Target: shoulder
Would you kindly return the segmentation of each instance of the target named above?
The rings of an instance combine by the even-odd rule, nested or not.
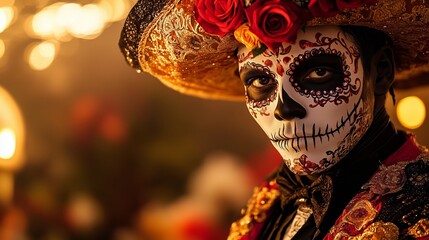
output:
[[[331,230],[329,235],[334,236],[344,236],[348,237],[355,236],[375,236],[381,234],[389,239],[411,239],[425,237],[429,236],[429,154],[423,153],[414,160],[398,162],[389,166],[382,165],[377,173],[371,178],[369,182],[362,187],[364,191],[354,197],[337,221],[335,225]]]
[[[389,166],[371,180],[374,183],[369,187],[372,192],[380,190],[387,193],[382,196],[382,208],[376,220],[387,222],[392,222],[398,227],[401,235],[407,235],[415,238],[429,236],[429,154],[423,152],[416,160],[408,162],[404,162]],[[416,229],[427,229],[422,232],[416,231]],[[387,188],[391,188],[390,192]]]

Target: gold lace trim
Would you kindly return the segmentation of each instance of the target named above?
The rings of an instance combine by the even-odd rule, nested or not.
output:
[[[223,38],[205,33],[196,21],[193,12],[194,0],[170,0],[156,18],[151,22],[142,35],[139,47],[139,61],[142,69],[156,77],[169,87],[180,92],[200,97],[244,100],[244,87],[237,74],[238,65],[235,51],[239,45],[232,35],[228,35]],[[329,19],[315,19],[309,22],[308,26],[323,25],[358,25],[371,27],[384,31],[390,35],[394,42],[394,50],[397,63],[397,79],[406,79],[412,77],[411,75],[429,72],[429,0],[379,0],[376,5],[354,9],[349,9],[343,13]]]
[[[349,240],[395,240],[399,239],[399,228],[394,224],[390,222],[385,223],[381,221],[373,223],[367,227],[363,233],[358,236],[350,237]]]
[[[376,216],[377,212],[376,210],[368,200],[362,200],[357,202],[347,214],[343,217],[343,221],[352,225],[358,230],[360,230],[366,225],[370,222],[373,221]]]
[[[147,72],[158,78],[166,85],[180,92],[183,92],[204,97],[216,97],[216,95],[233,95],[241,91],[241,98],[244,99],[244,87],[238,77],[231,79],[238,65],[235,54],[238,44],[232,35],[228,35],[223,38],[205,33],[202,28],[195,19],[193,11],[194,4],[194,0],[171,0],[151,24],[146,29],[142,36],[139,46],[139,59],[142,69]]]
[[[411,237],[417,238],[429,236],[429,219],[425,218],[424,219],[420,219],[417,223],[408,229],[408,235],[413,236]]]
[[[348,9],[343,13],[331,18],[325,19],[316,19],[311,21],[309,25],[321,25],[325,24],[342,25],[357,25],[366,26],[378,29],[387,33],[392,37],[394,44],[394,49],[396,57],[398,74],[398,78],[407,78],[406,74],[410,74],[410,71],[401,74],[401,72],[410,68],[418,67],[418,71],[429,71],[429,66],[428,62],[429,54],[429,2],[426,0],[379,0],[377,4],[372,6],[355,9]]]
[[[269,183],[269,187],[256,187],[252,196],[248,201],[247,208],[242,210],[243,217],[239,220],[235,222],[231,225],[230,234],[226,240],[239,240],[243,236],[249,233],[252,228],[254,223],[261,223],[266,220],[267,216],[267,212],[272,206],[275,200],[280,196],[280,192],[275,188],[272,187],[277,184],[274,180]]]

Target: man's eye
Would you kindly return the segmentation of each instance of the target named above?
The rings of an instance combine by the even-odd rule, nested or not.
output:
[[[275,82],[272,78],[262,77],[257,77],[259,78],[254,78],[250,80],[250,85],[257,88],[261,88],[266,86],[269,85],[274,84]]]
[[[346,78],[345,72],[347,67],[343,61],[342,57],[335,54],[320,54],[303,60],[297,65],[293,64],[293,68],[290,72],[290,81],[294,86],[296,91],[309,92],[324,91],[328,92],[337,88],[342,87]]]
[[[327,80],[331,78],[334,72],[329,69],[325,68],[317,68],[313,70],[308,74],[306,75],[304,79],[323,80]]]
[[[273,78],[262,76],[257,76],[259,77],[254,77],[250,78],[247,82],[247,95],[250,100],[258,102],[259,101],[266,100],[273,96],[274,95],[277,88],[277,81]]]

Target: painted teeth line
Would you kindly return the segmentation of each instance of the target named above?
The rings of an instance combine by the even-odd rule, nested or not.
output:
[[[307,136],[305,134],[305,126],[303,123],[302,127],[302,131],[304,134],[305,148],[308,152]]]
[[[294,126],[294,130],[296,138],[296,143],[298,150],[301,150],[299,146],[299,140],[300,138],[297,134],[297,129],[296,125],[297,127],[296,123]],[[294,147],[295,152],[297,152],[295,149]],[[293,140],[292,143],[294,142]],[[292,145],[293,147],[293,144]]]
[[[308,152],[308,142],[307,138],[311,138],[313,142],[313,147],[316,148],[316,138],[318,137],[322,145],[323,141],[323,137],[327,137],[328,142],[330,139],[330,134],[333,138],[336,132],[340,133],[341,128],[344,130],[346,123],[350,121],[351,118],[356,111],[357,107],[360,105],[361,98],[354,106],[351,112],[347,111],[347,116],[345,120],[342,116],[340,121],[336,123],[335,129],[331,128],[327,124],[323,134],[321,129],[319,126],[317,134],[316,131],[316,127],[314,123],[312,127],[312,132],[311,136],[307,135],[305,129],[305,124],[302,124],[302,131],[305,136],[297,136],[297,126],[295,123],[294,130],[295,138],[290,138],[286,136],[286,132],[285,125],[282,125],[282,128],[278,130],[278,132],[274,134],[271,134],[270,139],[271,141],[276,143],[281,149],[289,151],[289,145],[296,152],[301,151],[300,144],[299,145],[300,140],[304,139],[305,148]]]
[[[311,136],[315,136],[316,129],[316,125],[317,124],[313,123],[313,133],[312,131]],[[312,137],[313,141],[313,147],[316,148],[316,138],[314,137]]]

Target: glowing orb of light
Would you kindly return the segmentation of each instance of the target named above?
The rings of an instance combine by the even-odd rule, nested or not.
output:
[[[1,7],[0,10],[0,33],[2,32],[9,26],[13,19],[14,15],[14,11],[13,7]]]
[[[41,11],[34,15],[32,19],[32,28],[34,32],[37,36],[44,37],[48,37],[54,36],[57,27],[56,24],[56,13],[58,9],[59,6],[55,5],[52,5],[41,10]]]
[[[16,138],[15,134],[13,130],[8,128],[4,128],[6,129],[0,130],[0,159],[8,159],[12,158],[15,152],[16,148]]]
[[[23,165],[24,159],[24,147],[25,139],[24,121],[20,110],[14,99],[12,97],[7,91],[0,87],[0,170],[14,171],[18,169]]]
[[[0,41],[0,58],[2,58],[5,52],[5,45],[3,40],[1,38]]]
[[[71,24],[68,28],[69,33],[73,36],[79,38],[89,39],[93,39],[99,35],[104,29],[106,22],[106,14],[98,5],[94,4],[88,4],[81,7],[80,11],[76,13],[78,15],[78,19]]]
[[[120,0],[100,0],[97,5],[107,14],[107,18],[109,22],[114,22],[119,21],[123,19],[127,16],[128,10],[131,7],[129,2],[128,1]]]
[[[396,112],[399,122],[405,127],[409,129],[415,129],[421,126],[425,120],[426,112],[425,105],[421,99],[415,96],[410,96],[400,100],[397,106]]]
[[[37,70],[43,70],[49,67],[52,63],[55,58],[56,54],[56,47],[55,43],[49,41],[45,41],[30,47],[27,59],[29,64],[32,69]]]

